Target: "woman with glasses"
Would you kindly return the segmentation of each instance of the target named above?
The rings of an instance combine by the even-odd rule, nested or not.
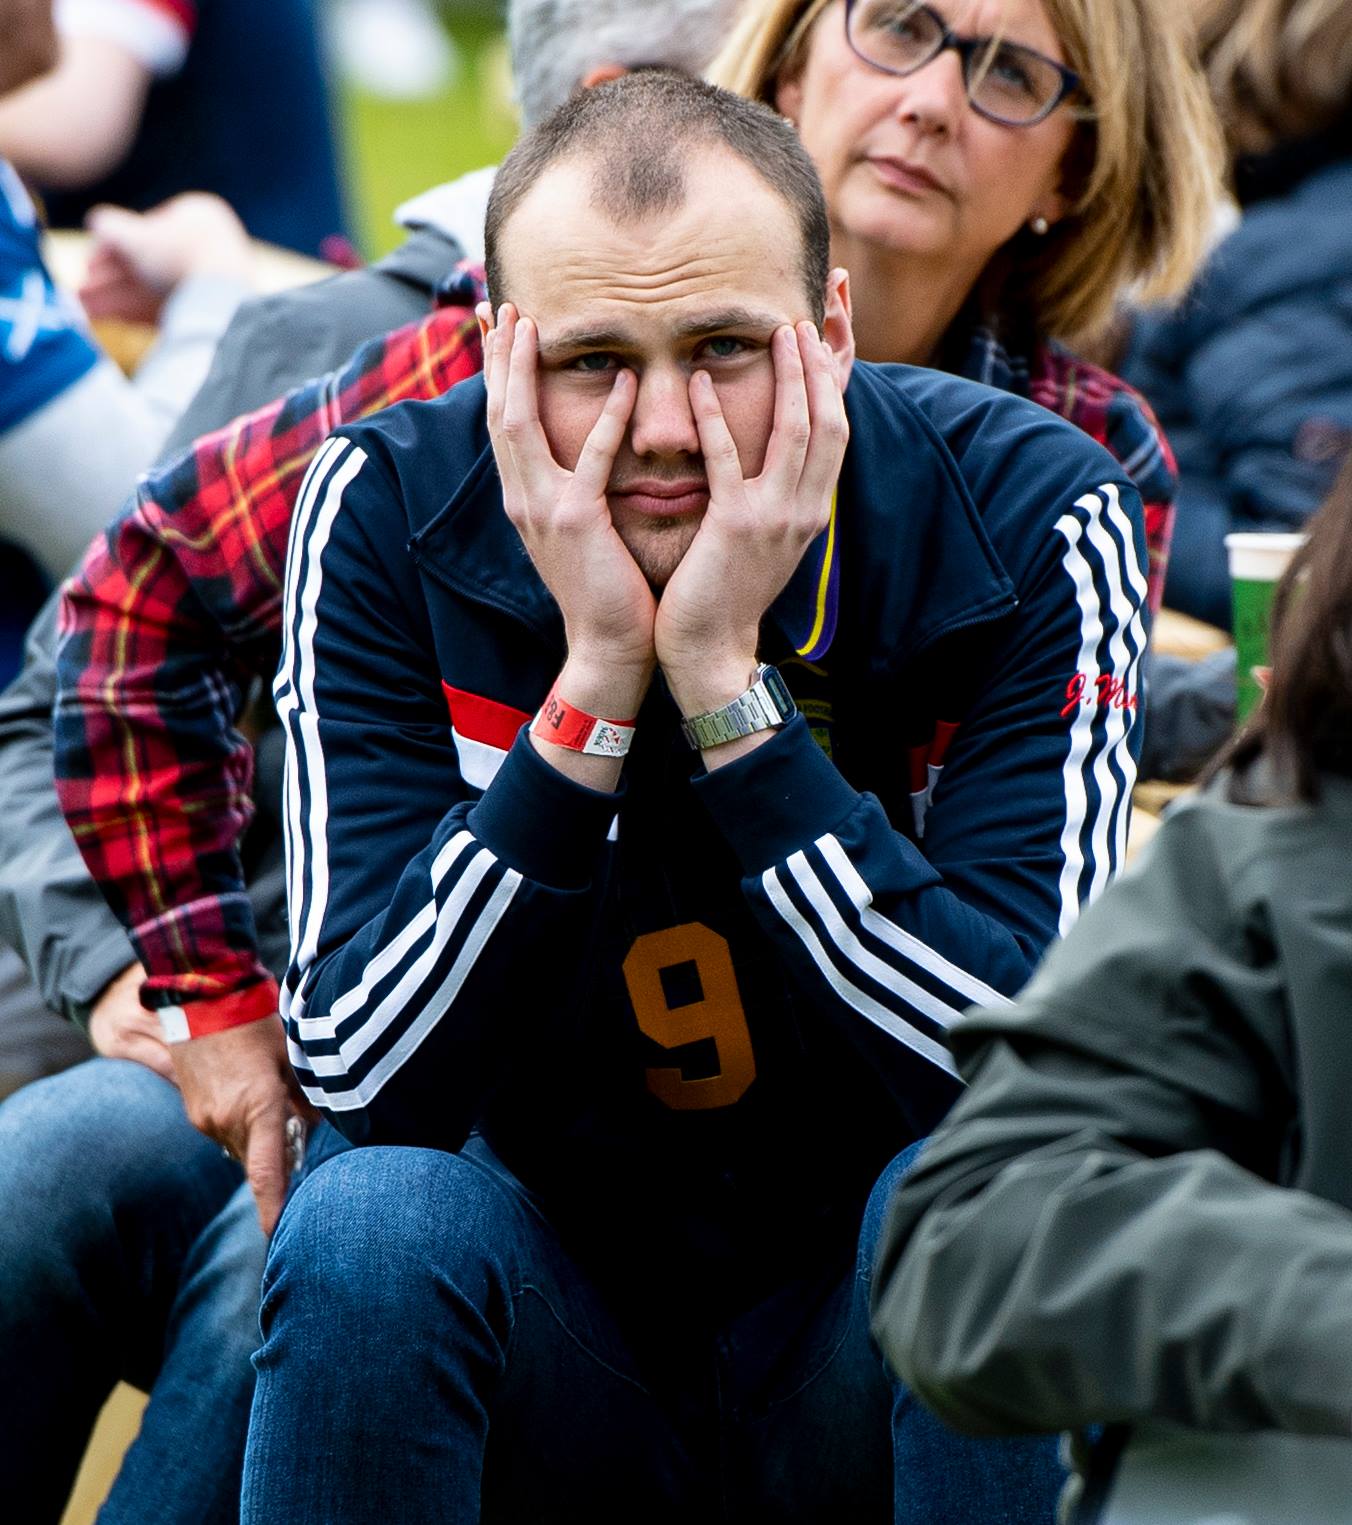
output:
[[[775,105],[794,121],[821,174],[832,220],[832,260],[850,270],[858,353],[866,359],[937,366],[1029,397],[1069,418],[1107,446],[1129,469],[1147,507],[1152,606],[1157,607],[1168,543],[1175,472],[1168,447],[1144,402],[1116,378],[1076,358],[1062,345],[1105,326],[1123,289],[1158,299],[1183,289],[1204,247],[1217,194],[1218,134],[1175,0],[750,0],[710,74],[715,82]]]

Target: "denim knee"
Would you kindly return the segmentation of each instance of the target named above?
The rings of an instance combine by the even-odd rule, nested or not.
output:
[[[924,1148],[928,1139],[921,1139],[910,1145],[890,1161],[875,1182],[865,1207],[859,1239],[860,1270],[867,1277],[871,1275],[872,1264],[892,1197]]]
[[[186,1199],[205,1221],[240,1181],[239,1170],[189,1123],[177,1089],[143,1066],[130,1061],[95,1059],[24,1088],[0,1106],[0,1220],[12,1226],[36,1204],[44,1238],[54,1245],[96,1225],[111,1228],[116,1215],[143,1211],[158,1214],[167,1202]]]
[[[482,1308],[500,1282],[501,1261],[519,1210],[505,1191],[480,1167],[442,1151],[397,1147],[361,1147],[335,1155],[304,1180],[289,1200],[269,1252],[263,1287],[264,1338],[284,1302],[290,1318],[316,1322],[331,1330],[391,1317],[405,1330],[421,1309],[431,1310],[448,1288]]]

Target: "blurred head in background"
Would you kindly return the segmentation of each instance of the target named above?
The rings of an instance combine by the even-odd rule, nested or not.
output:
[[[1041,337],[1068,338],[1098,329],[1129,282],[1149,297],[1182,290],[1204,247],[1216,193],[1218,148],[1215,123],[1178,0],[935,0],[928,6],[895,0],[749,0],[710,73],[715,82],[779,107],[794,120],[822,174],[832,215],[833,261],[851,269],[858,315],[868,304],[868,283],[891,284],[891,300],[938,291],[949,321],[975,296],[987,323],[1015,317]],[[1003,81],[1029,93],[1028,110],[1002,111],[994,93]],[[984,50],[938,45],[945,33],[996,40]],[[903,44],[924,61],[912,73],[887,72]],[[862,353],[868,351],[869,333],[858,325]],[[926,38],[938,49],[926,59]]]
[[[1199,30],[1199,50],[1232,156],[1266,153],[1281,143],[1316,137],[1342,128],[1352,153],[1352,5],[1346,0],[1194,0]]]
[[[630,69],[658,65],[698,76],[724,41],[739,0],[509,0],[508,32],[522,126],[528,130],[564,103],[580,85],[591,85]]]

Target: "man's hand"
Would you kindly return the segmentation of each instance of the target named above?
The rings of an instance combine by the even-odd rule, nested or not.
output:
[[[131,1060],[141,1063],[172,1083],[177,1084],[170,1055],[169,1045],[164,1042],[157,1016],[141,1005],[139,994],[145,975],[139,963],[133,963],[107,985],[92,1006],[88,1030],[92,1046],[100,1056]]]
[[[172,1045],[170,1051],[189,1120],[201,1131],[218,1142],[244,1166],[265,1234],[271,1234],[284,1204],[289,1172],[286,1125],[293,1113],[314,1122],[318,1115],[303,1097],[289,1064],[281,1022],[274,1017]]]
[[[690,394],[709,483],[710,503],[699,529],[664,591],[654,625],[655,653],[679,707],[690,716],[728,703],[747,687],[754,671],[761,618],[791,577],[809,544],[828,525],[832,498],[848,439],[848,425],[834,357],[811,322],[776,332],[772,348],[776,377],[774,425],[760,475],[746,481],[711,378],[698,370],[690,379]]]
[[[634,373],[622,369],[572,471],[557,464],[540,421],[537,388],[538,338],[534,323],[505,304],[484,346],[489,428],[502,485],[504,508],[563,615],[570,655],[592,667],[650,675],[653,663],[652,636],[655,602],[644,576],[613,526],[605,493],[636,398]]]
[[[53,16],[53,0],[0,0],[0,82],[0,97],[49,72],[57,62],[59,47]]]
[[[192,276],[216,275],[248,284],[252,281],[253,255],[246,229],[229,205],[217,195],[186,192],[141,215],[109,204],[92,208],[86,220],[92,236],[92,251],[79,295],[90,317],[156,324],[165,300],[182,281]]]
[[[634,373],[622,369],[572,471],[557,464],[542,426],[538,406],[536,326],[505,303],[484,345],[489,427],[502,487],[504,507],[539,575],[559,605],[564,621],[568,654],[556,691],[570,704],[592,715],[625,722],[635,716],[652,677],[655,600],[644,575],[614,528],[605,491],[637,396]],[[584,756],[533,737],[535,749],[554,767],[592,789],[611,790],[616,786],[622,764],[619,758]]]

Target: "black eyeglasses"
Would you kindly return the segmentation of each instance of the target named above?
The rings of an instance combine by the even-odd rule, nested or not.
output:
[[[950,47],[960,55],[968,100],[973,109],[988,120],[1008,126],[1031,126],[1043,120],[1080,85],[1079,75],[1029,47],[992,38],[965,37],[953,32],[931,7],[916,0],[846,0],[846,31],[851,48],[865,62],[885,72],[900,76],[915,73]]]

